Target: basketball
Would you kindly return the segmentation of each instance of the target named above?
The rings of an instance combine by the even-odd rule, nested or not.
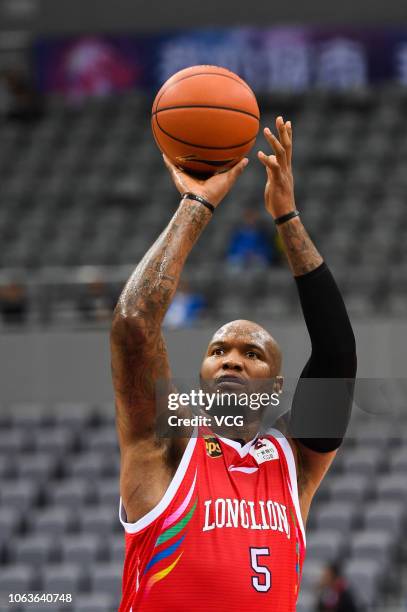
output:
[[[169,157],[172,162],[190,172],[206,176],[228,169],[240,161],[253,147],[259,128],[260,113],[256,97],[246,82],[234,73],[224,68],[216,66],[198,65],[179,71],[166,81],[157,94],[152,107],[152,130],[159,149]]]

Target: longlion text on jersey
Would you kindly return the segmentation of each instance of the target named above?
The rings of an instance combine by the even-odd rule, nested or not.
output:
[[[244,529],[265,530],[277,531],[286,534],[287,538],[290,539],[290,525],[288,519],[286,506],[280,503],[270,500],[265,501],[259,500],[256,502],[243,499],[227,499],[219,498],[215,500],[208,500],[204,501],[205,509],[205,521],[202,530],[206,531],[218,528],[232,528],[243,527]]]

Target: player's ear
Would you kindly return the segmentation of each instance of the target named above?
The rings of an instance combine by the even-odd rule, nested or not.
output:
[[[275,377],[275,380],[273,386],[273,392],[276,393],[281,394],[283,391],[284,376],[279,375]]]

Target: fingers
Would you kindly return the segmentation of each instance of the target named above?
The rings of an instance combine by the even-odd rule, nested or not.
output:
[[[290,138],[291,144],[292,147],[292,128],[291,121],[287,121],[286,124],[288,133]]]
[[[229,171],[229,173],[231,177],[234,181],[240,176],[248,164],[249,162],[248,158],[243,158],[239,163],[232,167]]]
[[[270,179],[270,174],[275,178],[279,177],[281,172],[281,168],[277,159],[276,155],[271,155],[267,156],[263,151],[258,151],[258,158],[265,167],[267,172]]]
[[[163,159],[165,164],[176,187],[180,192],[185,191],[184,186],[185,188],[185,173],[182,168],[173,164],[169,158],[163,153]]]
[[[178,166],[174,165],[168,157],[164,154],[163,155],[163,159],[166,166],[172,175],[173,174],[178,173],[182,171]]]
[[[280,115],[276,120],[276,127],[278,131],[280,141],[284,148],[286,155],[286,159],[289,166],[291,164],[292,150],[292,133],[291,122],[284,122],[283,118]]]
[[[267,141],[273,150],[278,163],[283,170],[291,167],[292,151],[292,129],[291,122],[284,122],[283,118],[280,115],[276,120],[276,128],[278,132],[279,138],[274,135],[268,127],[264,129],[264,134]]]
[[[271,131],[267,126],[264,130],[264,135],[268,143],[273,150],[276,156],[278,162],[280,166],[285,170],[287,166],[287,158],[285,149],[282,143]]]

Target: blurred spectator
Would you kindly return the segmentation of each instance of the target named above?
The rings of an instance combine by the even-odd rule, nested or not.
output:
[[[94,278],[85,283],[84,290],[77,303],[77,307],[82,320],[88,322],[102,322],[109,321],[112,316],[113,310],[116,304],[116,296],[113,296],[107,284],[100,278]]]
[[[346,580],[342,575],[340,568],[337,564],[331,563],[324,568],[320,583],[320,589],[317,612],[358,612],[359,609],[349,588]]]
[[[11,69],[4,71],[1,75],[1,79],[3,87],[2,101],[3,112],[7,120],[13,120],[25,122],[31,122],[40,119],[44,113],[44,105],[42,97],[38,94],[23,70]]]
[[[274,263],[278,260],[279,256],[275,235],[265,227],[260,218],[258,211],[254,209],[245,209],[243,216],[243,221],[237,226],[232,234],[227,252],[227,262],[232,266],[238,268],[253,266],[268,266]]]
[[[171,328],[185,327],[191,325],[199,319],[206,305],[205,300],[201,295],[190,291],[186,281],[181,281],[179,285],[178,290],[167,312],[164,322],[164,327]]]
[[[5,324],[14,325],[20,325],[26,322],[28,311],[28,302],[25,287],[15,282],[12,282],[8,284],[0,287],[0,308],[3,321]]]

